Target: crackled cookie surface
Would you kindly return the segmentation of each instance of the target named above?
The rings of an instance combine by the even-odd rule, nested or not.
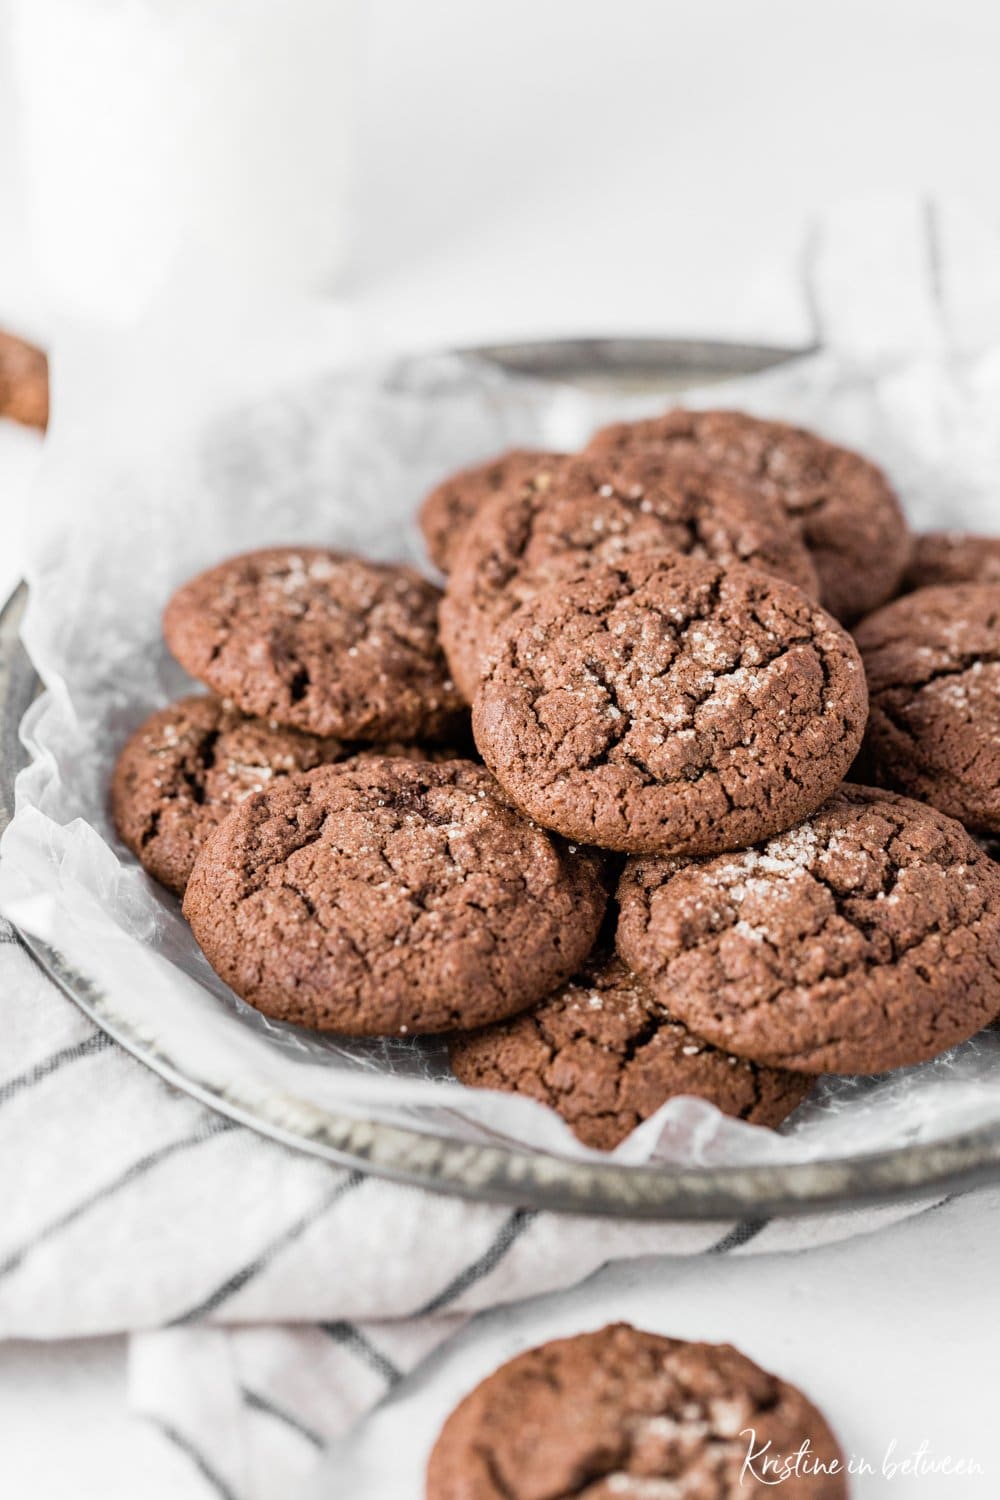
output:
[[[350,739],[438,739],[453,732],[462,704],[449,676],[437,636],[438,589],[410,568],[372,563],[357,557],[318,548],[276,548],[234,557],[199,575],[173,594],[164,616],[164,635],[174,656],[193,675],[245,713],[322,736],[334,735]]]
[[[902,586],[909,591],[931,586],[964,583],[988,583],[1000,586],[1000,536],[951,531],[940,531],[916,535],[911,557]]]
[[[1000,584],[969,584],[926,588],[898,600],[861,623],[856,632],[869,684],[871,711],[865,750],[874,779],[934,805],[979,832],[1000,832]]]
[[[528,601],[495,637],[489,666],[473,707],[473,733],[483,758],[518,806],[544,825],[586,843],[633,852],[698,854],[739,847],[791,825],[816,808],[840,781],[860,746],[867,706],[864,672],[848,633],[793,586],[749,570],[663,553],[632,557],[544,591]]]
[[[607,897],[596,856],[566,846],[513,811],[485,769],[467,762],[424,763],[373,758],[314,770],[249,797],[209,839],[196,863],[185,895],[184,912],[209,962],[236,993],[270,1016],[319,1029],[362,1035],[383,1035],[476,1026],[513,1014],[568,978],[586,957],[600,925]]]
[[[508,1021],[449,1038],[449,1057],[456,1076],[467,1085],[524,1094],[556,1109],[586,1145],[609,1151],[672,1096],[692,1095],[716,1105],[724,1113],[759,1125],[776,1126],[803,1100],[813,1079],[738,1059],[701,1040],[657,1002],[648,987],[614,955],[598,955],[570,981],[531,1009]]]
[[[838,619],[850,621],[876,608],[896,592],[909,556],[910,535],[899,501],[881,469],[859,455],[786,423],[764,420],[740,412],[674,410],[654,418],[606,427],[591,440],[591,452],[621,452],[651,444],[682,455],[695,454],[754,483],[763,493],[779,501],[800,527],[819,574],[822,602]]]
[[[621,879],[617,947],[625,962],[644,976],[658,999],[714,1044],[764,1063],[812,1072],[875,1073],[927,1060],[976,1033],[1000,1014],[1000,870],[955,821],[906,797],[846,784],[809,820],[756,848],[678,867],[672,861],[630,860]]]
[[[212,695],[189,696],[151,715],[131,736],[118,759],[111,787],[112,815],[121,838],[155,879],[177,893],[183,892],[198,853],[211,832],[236,805],[277,778],[341,759],[350,752],[343,742],[306,735],[245,716]]]
[[[741,563],[792,581],[813,597],[819,591],[815,570],[799,534],[777,502],[760,495],[739,479],[653,448],[604,457],[567,459],[551,473],[548,485],[511,487],[484,505],[469,525],[452,561],[452,571],[440,612],[442,642],[455,680],[467,698],[473,698],[493,635],[517,607],[540,590],[593,566],[614,564],[630,554],[664,549],[724,563]]]
[[[441,571],[448,573],[468,523],[488,500],[500,491],[543,488],[561,461],[561,455],[535,450],[513,449],[485,462],[456,472],[431,491],[421,506],[418,519],[430,558]]]
[[[738,1495],[758,1500],[773,1492],[774,1471],[746,1469],[749,1429],[754,1429],[754,1452],[791,1457],[807,1441],[813,1462],[811,1472],[792,1473],[781,1482],[780,1491],[799,1500],[843,1500],[847,1493],[842,1454],[825,1418],[798,1389],[762,1369],[731,1346],[688,1342],[657,1335],[620,1323],[530,1349],[503,1365],[466,1396],[445,1423],[428,1462],[426,1500],[662,1500],[687,1496],[703,1500],[729,1500]]]
[[[319,738],[247,716],[212,695],[191,695],[151,715],[131,736],[119,756],[111,786],[111,812],[120,837],[152,876],[173,891],[182,894],[198,853],[212,831],[236,805],[281,777],[352,757],[370,758],[375,756],[437,761],[467,757],[467,748],[424,746],[400,742],[361,745],[330,738]]]

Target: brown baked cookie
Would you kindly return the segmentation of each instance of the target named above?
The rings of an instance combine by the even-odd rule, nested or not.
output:
[[[208,836],[238,803],[276,778],[344,758],[350,749],[337,739],[321,739],[248,718],[214,696],[190,696],[154,713],[133,733],[119,756],[111,786],[111,813],[120,837],[151,876],[176,893],[184,890],[196,857]]]
[[[651,444],[685,456],[693,455],[753,482],[765,494],[779,501],[798,524],[818,570],[823,605],[840,620],[851,621],[879,606],[896,593],[910,552],[910,534],[899,502],[883,471],[859,455],[786,423],[763,420],[740,412],[672,410],[656,418],[630,423],[618,423],[595,434],[589,452],[621,452]]]
[[[939,531],[916,535],[914,539],[912,554],[902,585],[904,593],[931,586],[962,583],[979,583],[1000,585],[1000,537],[953,531]]]
[[[0,416],[46,431],[49,415],[49,385],[47,357],[43,351],[15,335],[0,331]]]
[[[474,736],[485,761],[517,805],[539,822],[581,842],[632,852],[698,854],[743,846],[797,822],[827,798],[851,764],[862,738],[867,704],[863,670],[848,633],[793,586],[754,571],[665,553],[633,556],[537,594],[495,636],[490,665],[472,710]]]
[[[754,849],[687,864],[646,859],[629,861],[620,884],[617,947],[625,962],[645,977],[657,999],[715,1045],[766,1064],[817,1073],[875,1073],[928,1060],[984,1028],[1000,1011],[1000,871],[959,824],[931,808],[887,792],[847,784],[805,823]]]
[[[533,1003],[575,971],[592,947],[607,899],[596,855],[567,847],[514,812],[484,768],[463,761],[435,764],[373,759],[326,767],[281,782],[245,800],[205,844],[188,884],[183,910],[209,962],[236,993],[271,1017],[315,1028],[359,1035],[433,1032],[486,1024]]]
[[[193,675],[245,713],[322,736],[367,739],[438,740],[452,734],[461,717],[461,701],[447,673],[437,636],[438,589],[410,568],[376,563],[322,548],[274,548],[234,557],[199,575],[176,592],[164,612],[164,631],[168,646],[181,664]]]
[[[563,461],[544,488],[523,485],[503,492],[487,502],[470,522],[452,559],[452,572],[440,609],[441,640],[455,681],[470,702],[478,686],[492,637],[518,606],[541,590],[594,566],[617,563],[627,555],[664,549],[728,564],[738,562],[790,580],[814,597],[819,590],[815,570],[798,532],[777,503],[764,498],[739,479],[655,449],[627,452],[620,458],[582,457]]]
[[[773,1494],[783,1458],[791,1460],[805,1444],[808,1458],[780,1480],[780,1492],[791,1500],[844,1500],[848,1493],[843,1455],[825,1419],[799,1390],[757,1366],[732,1346],[689,1342],[652,1334],[621,1323],[530,1349],[501,1366],[465,1397],[447,1419],[432,1451],[427,1470],[426,1500],[569,1500],[733,1500],[737,1496],[755,1500]]]
[[[487,461],[452,474],[428,494],[421,507],[418,518],[430,559],[444,573],[450,572],[455,552],[468,523],[486,501],[499,492],[524,487],[529,491],[536,487],[544,488],[548,475],[560,461],[562,456],[541,451],[513,449]]]
[[[867,675],[872,706],[864,754],[876,780],[934,805],[979,832],[1000,832],[1000,584],[965,584],[927,588],[893,602],[861,623],[855,632]]]
[[[716,1105],[723,1113],[765,1126],[776,1126],[805,1098],[814,1080],[804,1075],[760,1067],[706,1044],[657,1002],[647,987],[614,956],[598,955],[577,976],[531,1009],[505,1022],[449,1038],[449,1056],[455,1076],[466,1085],[527,1095],[555,1109],[587,1146],[610,1151],[673,1095],[692,1095]]]

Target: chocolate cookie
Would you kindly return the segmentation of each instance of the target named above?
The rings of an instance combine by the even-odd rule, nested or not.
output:
[[[549,472],[560,462],[560,456],[540,451],[514,449],[482,463],[456,472],[431,491],[421,506],[418,519],[431,560],[442,572],[449,573],[454,556],[467,524],[489,498],[502,490],[544,488]]]
[[[210,963],[235,992],[271,1017],[315,1028],[359,1035],[382,1035],[471,1027],[503,1018],[536,1001],[575,971],[593,945],[607,898],[595,855],[565,846],[515,813],[484,769],[468,762],[426,763],[374,759],[320,768],[251,796],[213,833],[194,866],[183,910]]]
[[[133,733],[119,756],[111,786],[111,814],[122,840],[149,873],[169,889],[182,894],[198,853],[210,834],[235,805],[278,778],[351,757],[399,757],[422,761],[461,758],[466,752],[457,748],[420,746],[393,742],[362,747],[332,738],[319,738],[247,717],[214,696],[191,696],[154,713]]]
[[[927,588],[900,599],[866,619],[856,630],[869,685],[871,710],[864,755],[876,780],[934,805],[977,831],[1000,832],[1000,584],[965,584]]]
[[[274,779],[343,758],[350,751],[339,739],[321,739],[248,718],[213,696],[190,696],[152,714],[128,740],[118,760],[111,785],[111,812],[121,839],[153,877],[177,893],[184,891],[196,857],[209,835],[236,805]]]
[[[794,582],[814,597],[818,590],[817,575],[799,534],[779,506],[736,478],[655,449],[629,451],[621,458],[569,458],[552,471],[546,487],[523,485],[494,496],[471,520],[452,559],[452,572],[440,610],[441,639],[453,676],[470,702],[481,676],[491,638],[519,605],[543,589],[597,565],[614,564],[630,554],[664,549],[724,563],[740,562]]]
[[[898,499],[882,471],[858,454],[832,444],[807,431],[779,422],[762,420],[740,412],[672,410],[659,417],[605,428],[591,440],[590,452],[622,452],[651,444],[682,455],[698,455],[713,465],[738,474],[781,503],[791,518],[799,523],[818,571],[823,605],[838,618],[848,622],[872,610],[896,593],[909,556],[910,536]]]
[[[843,1456],[826,1420],[798,1389],[763,1370],[731,1346],[689,1342],[660,1336],[620,1323],[530,1349],[501,1366],[463,1399],[444,1424],[427,1465],[426,1500],[663,1500],[732,1500],[738,1496],[753,1500],[772,1494],[780,1464],[806,1445],[809,1458],[780,1481],[781,1494],[795,1500],[843,1500],[848,1494]],[[754,1463],[746,1464],[750,1452],[767,1457]]]
[[[175,593],[164,614],[164,631],[169,648],[187,671],[246,713],[322,736],[334,735],[350,739],[441,739],[453,732],[461,714],[461,701],[448,675],[437,637],[436,615],[440,591],[410,568],[380,564],[321,548],[275,548],[232,558],[198,576]]]
[[[740,847],[798,822],[830,794],[852,762],[862,738],[867,704],[863,670],[848,633],[790,584],[749,570],[663,553],[634,556],[538,594],[518,611],[494,639],[489,668],[474,704],[473,729],[479,752],[511,797],[529,816],[573,839],[627,852],[698,854]]]
[[[46,431],[49,415],[49,383],[47,358],[43,351],[22,339],[0,330],[0,416]]]
[[[716,1105],[724,1113],[756,1124],[775,1126],[796,1108],[813,1085],[811,1077],[762,1067],[719,1050],[695,1036],[656,1001],[649,989],[614,956],[596,956],[575,978],[534,1007],[511,1020],[449,1038],[449,1057],[457,1079],[470,1086],[525,1094],[554,1108],[587,1146],[610,1151],[670,1097],[691,1094]]]
[[[670,861],[630,860],[621,879],[617,947],[624,960],[645,977],[657,999],[709,1041],[762,1063],[817,1073],[874,1073],[924,1061],[971,1036],[1000,1014],[1000,871],[958,824],[930,807],[875,789],[845,785],[808,821],[757,848],[683,866]]]
[[[985,583],[1000,585],[1000,537],[953,531],[941,531],[916,535],[910,561],[903,582],[903,590],[907,592],[930,586],[961,583]]]

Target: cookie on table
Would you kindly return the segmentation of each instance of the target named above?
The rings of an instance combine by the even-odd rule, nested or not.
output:
[[[42,350],[14,335],[0,331],[0,416],[45,431],[49,417],[49,381],[47,357]]]
[[[515,812],[484,768],[468,762],[418,763],[400,759],[371,759],[317,769],[274,785],[244,801],[206,842],[187,886],[183,910],[209,962],[235,992],[270,1017],[318,1029],[373,1036],[474,1027],[508,1016],[536,1001],[578,969],[592,946],[607,902],[599,859],[592,853],[565,845]]]
[[[652,445],[684,456],[696,455],[757,485],[760,491],[781,503],[791,519],[799,524],[818,571],[823,605],[839,619],[849,622],[873,610],[897,592],[910,553],[910,534],[898,499],[882,470],[864,458],[800,428],[738,412],[672,410],[658,417],[606,427],[593,437],[588,450],[596,453],[621,452]]]
[[[504,490],[545,488],[549,476],[561,461],[561,455],[535,450],[515,449],[452,474],[430,492],[421,506],[418,518],[429,556],[434,564],[443,572],[448,573],[467,524],[490,497]]]
[[[473,732],[480,754],[510,796],[529,816],[575,840],[622,851],[693,855],[743,846],[800,821],[832,792],[858,753],[868,702],[860,659],[848,633],[792,585],[753,571],[662,552],[631,557],[543,591],[524,604],[494,639],[489,666],[473,706]]]
[[[903,582],[903,590],[907,592],[926,587],[962,583],[986,583],[1000,585],[1000,536],[954,531],[936,531],[917,535],[914,539],[912,554]]]
[[[435,740],[448,738],[461,720],[462,702],[450,678],[437,636],[438,589],[409,567],[381,564],[322,548],[274,548],[236,556],[197,576],[174,593],[164,614],[164,632],[169,649],[190,673],[247,714],[321,736],[360,740]]]
[[[645,978],[657,1000],[715,1045],[770,1066],[819,1073],[877,1073],[927,1060],[975,1034],[1000,1014],[1000,870],[958,823],[928,806],[878,789],[846,785],[806,822],[755,848],[685,865],[654,859],[630,860],[620,880],[617,948],[624,961]]]
[[[452,673],[463,694],[471,701],[481,676],[491,638],[517,607],[538,592],[593,566],[616,563],[629,554],[664,549],[729,564],[738,562],[793,582],[814,598],[818,592],[817,575],[797,528],[790,523],[781,507],[738,479],[660,451],[646,449],[615,458],[586,457],[563,460],[544,488],[521,485],[495,496],[472,518],[452,559],[452,570],[440,611],[441,639]]]
[[[747,1468],[749,1429],[753,1429],[754,1450],[778,1461],[808,1445],[810,1462],[781,1480],[780,1491],[796,1500],[844,1500],[848,1493],[843,1455],[827,1421],[800,1390],[762,1369],[732,1346],[682,1341],[619,1324],[534,1347],[502,1365],[461,1401],[445,1422],[429,1459],[425,1500],[524,1500],[576,1496],[590,1500],[653,1500],[689,1496],[703,1500],[758,1499],[773,1492],[774,1470]]]
[[[1000,583],[937,586],[904,596],[863,621],[854,632],[865,664],[871,704],[864,756],[876,781],[934,805],[976,831],[1000,833]]]
[[[508,1021],[449,1038],[449,1058],[456,1077],[466,1085],[527,1095],[555,1109],[586,1145],[610,1151],[672,1096],[692,1095],[716,1105],[725,1114],[765,1126],[777,1126],[805,1097],[815,1080],[804,1075],[760,1067],[705,1043],[655,1001],[651,992],[614,954],[593,957],[582,971],[539,1004]]]

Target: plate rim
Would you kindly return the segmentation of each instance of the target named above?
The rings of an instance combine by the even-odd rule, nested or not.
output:
[[[217,1091],[174,1065],[114,1016],[111,1000],[52,945],[17,929],[28,952],[53,982],[114,1041],[159,1076],[208,1107],[287,1147],[385,1178],[468,1199],[550,1211],[653,1221],[739,1220],[816,1214],[963,1190],[1000,1177],[1000,1121],[933,1142],[817,1162],[715,1167],[677,1167],[666,1164],[627,1165],[612,1161],[578,1160],[510,1145],[465,1143],[411,1128],[339,1114],[258,1083],[252,1095]],[[637,369],[666,378],[696,372],[738,374],[766,368],[814,351],[721,341],[628,338],[544,340],[481,346],[457,352],[494,361],[515,372],[554,378]],[[28,759],[19,735],[23,714],[43,687],[19,635],[29,590],[21,582],[0,609],[0,833],[13,815],[15,776]],[[297,1118],[294,1126],[285,1125],[292,1103]]]

